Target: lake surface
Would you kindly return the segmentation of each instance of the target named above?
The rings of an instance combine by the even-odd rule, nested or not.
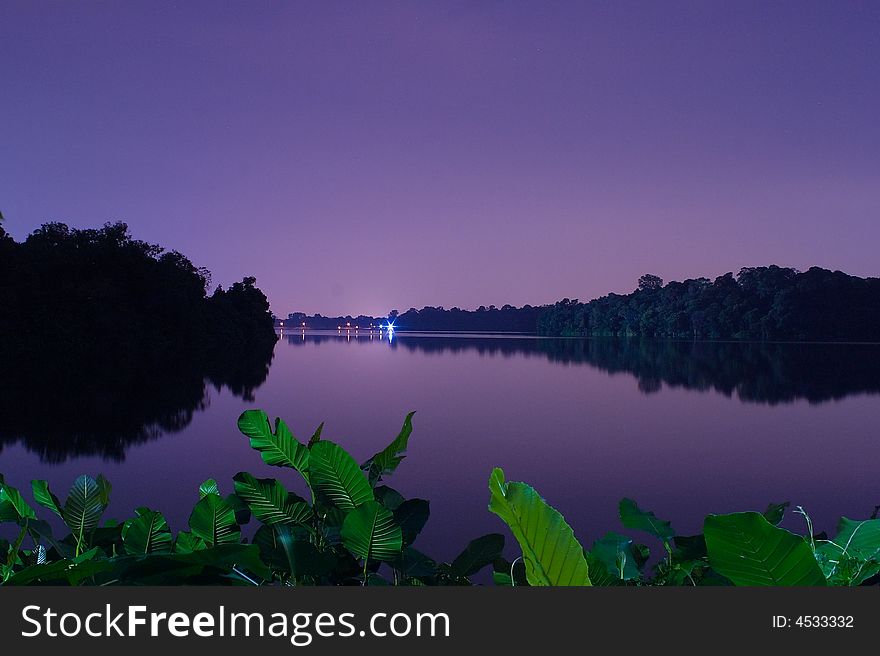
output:
[[[764,508],[770,502],[789,501],[808,510],[818,530],[833,531],[838,516],[868,517],[880,500],[876,458],[880,433],[880,345],[697,343],[610,339],[568,340],[502,336],[395,335],[392,341],[378,335],[351,336],[296,332],[282,335],[270,366],[246,390],[209,384],[176,400],[176,382],[170,377],[161,395],[162,413],[139,407],[144,425],[114,433],[90,433],[72,417],[54,416],[51,440],[38,421],[0,430],[0,470],[11,484],[27,489],[31,478],[46,478],[62,498],[76,475],[104,473],[114,485],[108,517],[126,518],[141,504],[163,511],[175,530],[184,528],[201,480],[216,477],[224,494],[232,491],[231,477],[240,470],[278,478],[302,494],[296,472],[265,466],[235,426],[242,409],[263,408],[271,416],[281,416],[299,438],[306,441],[320,421],[325,421],[324,437],[341,443],[361,462],[395,437],[408,410],[417,410],[407,458],[387,482],[407,496],[431,500],[431,519],[415,546],[439,559],[453,558],[468,540],[489,532],[507,532],[498,518],[488,512],[487,477],[494,466],[504,467],[508,479],[528,481],[565,516],[585,545],[619,527],[616,505],[622,496],[632,497],[685,534],[699,532],[705,513]],[[790,513],[785,525],[801,530],[801,519]],[[59,439],[68,421],[71,439]],[[77,390],[61,390],[75,400]]]

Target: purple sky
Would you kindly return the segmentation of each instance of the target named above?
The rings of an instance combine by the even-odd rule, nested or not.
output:
[[[10,232],[19,240],[47,219],[84,227],[124,219],[137,237],[181,250],[225,285],[246,274],[256,275],[276,312],[377,313],[423,305],[533,304],[633,290],[638,275],[650,271],[669,279],[715,275],[751,265],[825,266],[860,275],[880,275],[880,3],[874,2],[368,2],[48,2],[6,0],[0,4],[0,203]]]

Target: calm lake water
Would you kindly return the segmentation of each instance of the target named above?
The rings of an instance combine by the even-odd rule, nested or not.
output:
[[[283,418],[299,438],[306,441],[319,422],[325,421],[324,437],[340,442],[361,462],[393,440],[407,411],[417,410],[408,456],[387,483],[408,496],[431,500],[431,519],[415,546],[440,559],[453,558],[468,540],[488,532],[507,532],[498,518],[488,512],[487,478],[493,466],[503,466],[509,479],[528,481],[564,514],[585,545],[618,526],[618,499],[627,495],[671,522],[680,533],[698,532],[706,513],[763,508],[770,502],[788,501],[806,507],[818,529],[832,531],[840,514],[866,518],[880,501],[876,459],[880,429],[880,345],[760,344],[614,340],[567,340],[496,336],[396,335],[392,342],[377,336],[297,333],[282,335],[264,381],[251,391],[206,385],[202,400],[189,389],[167,418],[151,419],[131,434],[85,436],[81,428],[64,445],[47,440],[39,429],[0,433],[0,468],[9,483],[27,489],[31,478],[46,478],[61,497],[78,473],[105,474],[114,485],[109,517],[126,518],[140,504],[164,511],[174,529],[184,528],[201,480],[216,477],[223,493],[232,492],[231,476],[241,470],[278,478],[302,494],[296,472],[266,467],[235,426],[242,409],[258,407]],[[176,383],[170,379],[161,403],[172,402]],[[801,530],[800,518],[790,514],[786,525]]]

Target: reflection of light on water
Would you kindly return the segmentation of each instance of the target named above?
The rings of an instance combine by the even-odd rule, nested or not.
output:
[[[392,342],[394,333],[394,323],[392,322],[388,322],[387,327],[387,334],[389,343]]]

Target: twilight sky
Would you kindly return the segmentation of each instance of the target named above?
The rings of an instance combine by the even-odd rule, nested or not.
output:
[[[512,2],[54,2],[3,0],[0,9],[0,208],[17,240],[50,219],[85,228],[124,219],[137,237],[182,251],[224,285],[252,273],[277,312],[377,313],[426,305],[535,304],[632,290],[644,271],[669,279],[716,275],[753,265],[825,266],[860,275],[880,274],[880,2],[831,2]]]

